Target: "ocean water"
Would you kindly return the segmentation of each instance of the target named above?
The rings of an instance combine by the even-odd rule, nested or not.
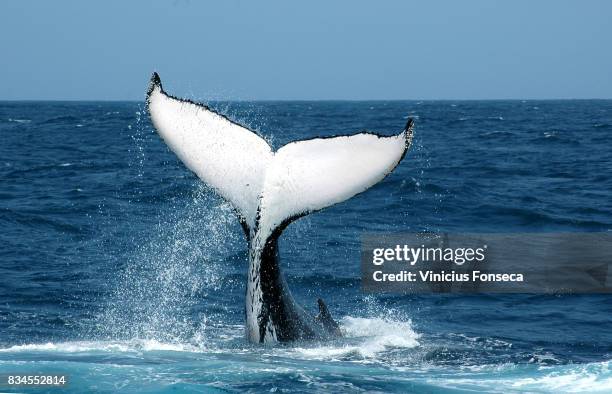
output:
[[[317,296],[324,298],[346,334],[342,340],[261,347],[247,343],[244,336],[244,298],[247,260],[245,239],[230,207],[203,185],[173,156],[153,130],[142,102],[0,102],[0,374],[64,373],[70,381],[64,389],[38,389],[34,392],[363,392],[612,392],[612,297],[603,295],[555,296],[533,295],[373,295],[360,292],[359,235],[365,232],[442,231],[457,232],[591,232],[612,230],[612,101],[380,101],[372,102],[215,102],[213,107],[258,131],[276,148],[292,140],[368,129],[384,133],[399,132],[410,115],[416,119],[414,146],[393,174],[364,194],[293,223],[283,234],[280,247],[284,272],[298,302],[315,312]],[[23,388],[0,387],[0,391],[24,392]]]

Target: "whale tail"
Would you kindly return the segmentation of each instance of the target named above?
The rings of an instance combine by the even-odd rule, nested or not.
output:
[[[314,319],[294,302],[283,278],[278,260],[277,240],[288,224],[300,217],[343,201],[366,190],[384,178],[399,164],[412,142],[414,121],[410,118],[400,134],[385,136],[364,132],[353,135],[310,139],[292,142],[275,151],[258,134],[218,113],[205,105],[171,96],[164,91],[159,76],[154,72],[147,96],[147,104],[153,125],[169,147],[187,167],[234,207],[249,242],[249,265],[246,304],[247,331],[249,339],[254,342],[264,342],[269,339],[283,341],[340,336],[340,330],[323,301],[319,300],[319,314]]]
[[[264,240],[284,229],[290,222],[302,216],[346,200],[379,182],[395,168],[404,156],[411,143],[413,134],[413,120],[409,119],[404,129],[397,135],[385,136],[364,132],[353,135],[310,139],[292,142],[274,151],[267,142],[255,132],[221,115],[205,105],[171,96],[164,91],[158,73],[153,73],[147,97],[147,103],[153,124],[166,143],[185,165],[220,195],[231,203],[237,212],[246,235],[253,239],[256,233]]]

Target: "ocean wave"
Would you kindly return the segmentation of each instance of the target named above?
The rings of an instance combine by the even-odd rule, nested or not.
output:
[[[568,393],[575,392],[590,392],[588,393],[603,392],[608,393],[612,391],[612,376],[609,361],[592,363],[580,365],[571,365],[553,369],[543,367],[538,369],[541,375],[533,377],[524,377],[514,380],[509,386],[524,391],[541,391],[564,392]]]
[[[360,383],[359,377],[368,367],[370,383],[383,380],[397,389],[405,384],[433,391],[458,390],[498,393],[528,392],[539,393],[574,392],[604,393],[612,391],[612,376],[609,361],[574,364],[501,362],[496,364],[441,365],[415,357],[411,362],[398,364],[388,361],[394,350],[403,350],[399,357],[407,359],[407,352],[418,352],[420,335],[413,330],[410,321],[392,320],[381,318],[366,318],[344,317],[341,322],[345,344],[340,342],[324,346],[302,347],[279,346],[273,348],[248,345],[210,348],[189,343],[171,343],[148,339],[137,339],[122,341],[82,341],[16,345],[0,349],[0,370],[8,371],[24,361],[44,359],[48,367],[81,360],[80,367],[100,372],[100,368],[105,368],[107,375],[111,377],[120,375],[127,370],[124,366],[131,366],[126,379],[136,379],[137,375],[151,368],[160,373],[171,365],[188,360],[192,369],[192,360],[202,364],[197,371],[191,369],[189,373],[207,374],[207,367],[211,369],[207,378],[216,381],[230,376],[248,366],[249,376],[264,379],[269,373],[307,377],[316,381],[337,374],[338,362],[352,361],[341,368],[355,378],[349,379]],[[459,335],[470,342],[479,342],[480,338]],[[539,358],[545,359],[552,357],[544,352]],[[264,364],[255,361],[262,357],[268,361]]]
[[[45,120],[40,123],[45,124],[64,124],[69,123],[71,124],[76,122],[80,120],[79,119],[73,116],[68,115],[65,115],[61,116],[57,116],[45,119]]]
[[[592,219],[565,216],[524,207],[512,207],[494,204],[482,204],[477,206],[476,211],[481,213],[486,212],[490,212],[500,216],[511,218],[521,223],[533,226],[549,225],[553,224],[558,225],[578,226],[596,228],[605,228],[609,226],[609,223],[604,222]]]
[[[550,131],[545,131],[541,134],[534,136],[530,141],[537,143],[548,143],[555,142],[565,144],[578,145],[582,144],[580,140],[569,137],[568,134],[561,134],[557,131],[554,130]]]
[[[176,343],[166,343],[151,339],[135,339],[126,341],[81,341],[54,343],[51,342],[38,344],[30,344],[16,345],[5,348],[0,348],[0,353],[19,353],[28,352],[43,353],[47,352],[70,353],[79,353],[102,352],[115,353],[138,352],[166,351],[199,353],[204,351],[204,348],[192,344]]]
[[[509,363],[461,366],[451,373],[447,368],[433,365],[424,365],[415,372],[415,366],[389,368],[398,374],[411,373],[414,382],[423,381],[433,388],[437,388],[436,392],[442,389],[453,390],[464,390],[468,392],[507,393],[574,393],[578,392],[599,393],[609,393],[612,388],[612,375],[608,361],[590,363],[549,366]]]
[[[481,133],[479,137],[510,137],[515,135],[513,132],[504,130],[492,130],[494,131],[489,131]]]
[[[79,234],[82,228],[73,224],[58,215],[53,216],[48,213],[51,209],[32,211],[17,210],[13,209],[5,208],[0,210],[3,214],[2,220],[13,224],[18,223],[29,228],[42,229],[40,228],[51,229],[63,233],[63,232],[75,234]],[[55,212],[60,214],[62,212]]]
[[[274,349],[276,355],[287,355],[301,359],[334,359],[350,357],[361,359],[369,359],[376,358],[380,353],[394,349],[410,349],[419,345],[418,339],[420,335],[414,331],[410,320],[405,321],[380,318],[345,317],[339,322],[344,335],[342,340],[323,345],[314,341],[312,347],[302,344],[297,347],[281,347]],[[96,341],[92,340],[60,342],[56,343],[52,342],[14,345],[0,349],[0,354],[15,353],[115,353],[172,352],[195,353],[249,353],[257,348],[242,349],[236,348],[234,341],[243,335],[236,333],[243,330],[242,326],[219,327],[219,338],[212,342],[204,338],[195,338],[191,341],[176,342],[153,339],[107,340]]]
[[[413,348],[419,345],[418,339],[420,335],[414,331],[410,320],[404,321],[378,318],[344,317],[340,322],[341,329],[348,341],[357,339],[357,343],[344,343],[340,341],[331,345],[316,347],[299,347],[294,349],[295,354],[310,359],[341,359],[353,357],[371,359],[388,350],[401,348],[406,349]]]

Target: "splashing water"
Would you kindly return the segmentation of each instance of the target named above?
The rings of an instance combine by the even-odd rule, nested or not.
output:
[[[419,334],[413,331],[411,320],[401,321],[387,319],[382,317],[370,318],[352,317],[348,316],[339,321],[345,338],[333,344],[316,347],[298,347],[294,350],[298,355],[309,359],[322,360],[376,360],[381,353],[395,349],[408,349],[418,346]]]
[[[211,317],[199,310],[198,305],[205,302],[210,293],[220,291],[222,279],[221,274],[223,262],[221,256],[229,256],[239,236],[235,231],[235,215],[229,204],[211,205],[211,193],[203,185],[194,191],[191,202],[159,223],[151,235],[136,246],[124,269],[119,275],[118,284],[111,297],[107,308],[98,318],[98,328],[102,330],[102,337],[128,339],[139,338],[174,343],[200,342],[205,338],[204,332]]]

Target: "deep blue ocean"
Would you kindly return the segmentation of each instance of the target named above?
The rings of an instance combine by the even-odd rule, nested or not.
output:
[[[296,221],[284,232],[280,246],[284,272],[297,301],[315,313],[317,297],[323,297],[347,336],[332,342],[269,346],[250,345],[244,337],[244,301],[248,246],[231,207],[216,196],[176,159],[152,128],[143,102],[0,102],[0,374],[65,373],[70,380],[65,389],[31,390],[35,392],[424,392],[612,392],[612,295],[423,295],[363,294],[360,289],[360,236],[367,232],[388,233],[426,231],[471,232],[581,232],[612,231],[612,101],[516,101],[268,102],[211,103],[220,112],[256,130],[277,148],[292,140],[370,130],[388,134],[400,132],[408,115],[416,118],[415,143],[399,167],[380,184],[346,202]],[[0,391],[25,391],[0,385]]]

